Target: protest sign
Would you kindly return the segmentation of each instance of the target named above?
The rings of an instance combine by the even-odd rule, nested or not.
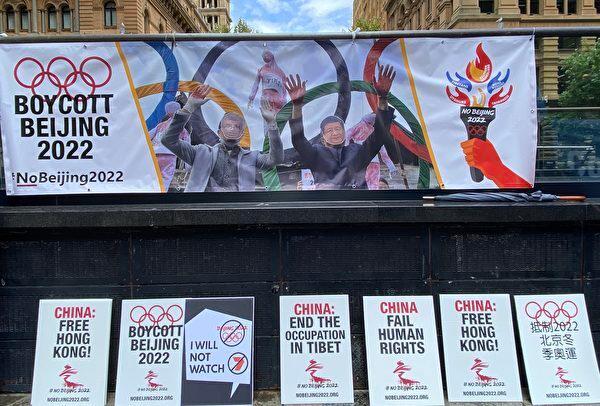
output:
[[[107,393],[108,363],[112,299],[75,299],[73,300],[40,300],[39,307],[33,383],[31,404],[35,406],[53,404],[92,405],[105,405]]]
[[[350,403],[354,402],[353,386],[348,295],[322,295],[320,296],[280,296],[280,348],[281,370],[281,400],[283,404],[299,404]]]
[[[398,173],[388,181],[390,189],[443,188],[453,189],[530,188],[534,181],[537,129],[534,43],[528,35],[472,38],[382,38],[374,45],[373,39],[297,39],[262,41],[240,38],[230,42],[210,40],[178,42],[176,50],[169,41],[133,41],[46,43],[0,43],[1,75],[0,109],[6,189],[8,195],[107,193],[154,193],[297,190],[302,178],[301,189],[379,189],[379,178]],[[224,117],[236,123],[228,139],[239,144],[243,152],[234,182],[222,182],[214,171],[219,134]],[[183,109],[184,100],[206,83],[211,90]],[[292,95],[303,110],[302,119],[292,126]],[[322,144],[339,146],[344,162],[334,161]],[[285,86],[285,77],[300,77],[307,86]],[[377,65],[392,67],[383,81]],[[385,87],[375,90],[374,78]],[[331,131],[321,132],[328,123]],[[402,145],[402,158],[396,142]],[[307,174],[310,169],[314,186]]]
[[[122,306],[116,391],[115,396],[115,404],[119,406],[146,405],[181,405],[181,386],[185,299],[148,299],[146,300],[123,300]]]
[[[371,405],[443,405],[444,401],[433,302],[432,296],[380,296],[378,297],[363,297],[364,309],[365,333],[369,386],[369,400]]]
[[[521,402],[522,397],[515,345],[510,299],[508,294],[481,294],[473,295],[461,294],[459,295],[440,295],[444,358],[449,401],[478,402]]]
[[[564,295],[531,295],[515,296],[515,304],[521,344],[527,377],[529,392],[533,404],[572,404],[600,402],[600,376],[592,339],[584,294],[566,294]]]
[[[186,301],[185,317],[186,321],[185,325],[184,378],[182,386],[182,405],[253,405],[253,341],[254,297],[244,298],[218,298],[190,299]]]
[[[253,397],[253,332],[254,298],[216,298],[123,300],[116,395],[115,405],[251,405]]]

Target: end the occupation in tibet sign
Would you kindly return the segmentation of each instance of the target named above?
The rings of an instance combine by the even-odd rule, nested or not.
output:
[[[444,358],[445,358],[448,398],[450,402],[522,402],[522,396],[519,376],[509,294],[491,294],[469,295],[461,294],[459,295],[440,295]]]
[[[369,384],[369,399],[371,405],[444,405],[444,401],[433,302],[432,296],[382,296],[378,297],[363,297],[365,330]]]
[[[348,295],[321,295],[319,296],[280,296],[280,348],[281,370],[281,404],[354,403],[351,351]]]
[[[123,300],[119,352],[119,360],[115,403],[120,406],[149,405],[251,405],[253,397],[253,329],[254,297],[240,298],[219,298]]]
[[[584,295],[580,294],[570,294],[566,295],[533,295],[515,296],[515,302],[520,338],[531,399],[533,404],[560,404],[593,403],[600,402],[600,376],[592,339]]]
[[[61,404],[86,405],[106,405],[111,309],[112,299],[82,299],[80,300],[41,300],[39,305],[34,374],[31,405]]]

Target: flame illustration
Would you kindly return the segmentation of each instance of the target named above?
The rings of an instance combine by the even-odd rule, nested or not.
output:
[[[470,99],[468,95],[461,91],[460,91],[458,87],[455,87],[455,91],[457,92],[457,95],[454,95],[451,91],[449,86],[446,86],[446,92],[449,99],[453,102],[457,104],[463,105],[467,107],[471,105]]]
[[[469,62],[466,69],[466,74],[468,78],[472,81],[477,83],[481,83],[485,82],[490,78],[492,70],[492,63],[489,57],[483,49],[482,43],[479,43],[476,49],[476,59]]]
[[[472,85],[470,81],[462,76],[458,73],[455,73],[457,79],[453,79],[448,71],[447,70],[446,75],[448,81],[458,88],[463,88],[469,92],[472,90]]]
[[[487,107],[492,108],[497,105],[504,103],[510,98],[513,90],[513,85],[510,85],[507,92],[503,94],[505,88],[510,77],[510,68],[502,77],[502,71],[498,71],[492,78],[492,62],[483,49],[482,43],[479,43],[476,48],[476,59],[469,62],[466,69],[468,79],[455,72],[455,78],[446,70],[446,77],[451,85],[446,85],[446,94],[451,101],[457,104],[467,107]],[[475,87],[474,84],[480,84]],[[487,95],[484,90],[487,90]]]
[[[510,69],[507,69],[506,75],[505,75],[503,79],[500,79],[502,72],[500,72],[489,81],[487,87],[488,93],[492,94],[495,90],[504,86],[508,80],[510,75]]]
[[[473,101],[472,104],[473,107],[481,107],[485,106],[485,104],[487,97],[486,95],[481,88],[477,89],[480,95],[479,99],[474,95],[471,96]]]
[[[511,84],[507,93],[503,95],[502,94],[504,88],[500,88],[500,90],[496,93],[491,96],[489,100],[488,107],[492,108],[493,107],[499,104],[501,104],[505,102],[509,99],[511,95],[513,90],[513,86]]]

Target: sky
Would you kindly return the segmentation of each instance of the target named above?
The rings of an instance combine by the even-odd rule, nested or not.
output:
[[[234,25],[242,17],[250,26],[262,33],[299,32],[337,32],[348,29],[351,25],[352,15],[352,0],[231,0],[231,12]]]

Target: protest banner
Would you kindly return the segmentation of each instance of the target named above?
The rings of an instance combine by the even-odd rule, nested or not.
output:
[[[525,295],[515,296],[515,303],[520,339],[531,400],[533,405],[548,404],[588,404],[600,402],[600,376],[592,339],[584,294],[560,294],[558,295]]]
[[[529,35],[476,38],[414,38],[282,40],[179,41],[175,50],[170,42],[150,41],[0,44],[0,72],[4,79],[0,85],[0,111],[6,187],[8,195],[250,191],[346,189],[379,189],[382,176],[392,189],[419,188],[529,188],[534,182],[537,135],[534,48]],[[215,172],[218,146],[224,138],[241,147],[236,179],[225,182]],[[302,120],[291,120],[292,104],[303,109]],[[333,161],[328,148],[343,151],[344,162]]]
[[[281,371],[281,400],[283,404],[353,403],[354,399],[353,386],[348,295],[318,295],[313,296],[280,296],[280,349]]]
[[[369,388],[369,400],[371,405],[444,405],[444,400],[433,301],[432,296],[386,296],[368,297],[364,296],[363,300]]]
[[[440,295],[443,345],[448,396],[449,402],[522,402],[522,395],[517,360],[511,309],[510,298],[508,294],[459,294],[457,295]]]
[[[108,361],[110,337],[110,328],[112,299],[66,299],[64,300],[40,300],[39,306],[34,371],[31,404],[35,406],[57,404],[88,405],[103,406],[107,401]]]
[[[252,405],[253,393],[253,333],[254,297],[236,298],[213,298],[125,300],[122,305],[120,345],[115,405]]]
[[[187,299],[185,311],[185,345],[184,358],[185,369],[182,387],[182,405],[253,405],[253,377],[254,297],[239,298],[219,298]]]

